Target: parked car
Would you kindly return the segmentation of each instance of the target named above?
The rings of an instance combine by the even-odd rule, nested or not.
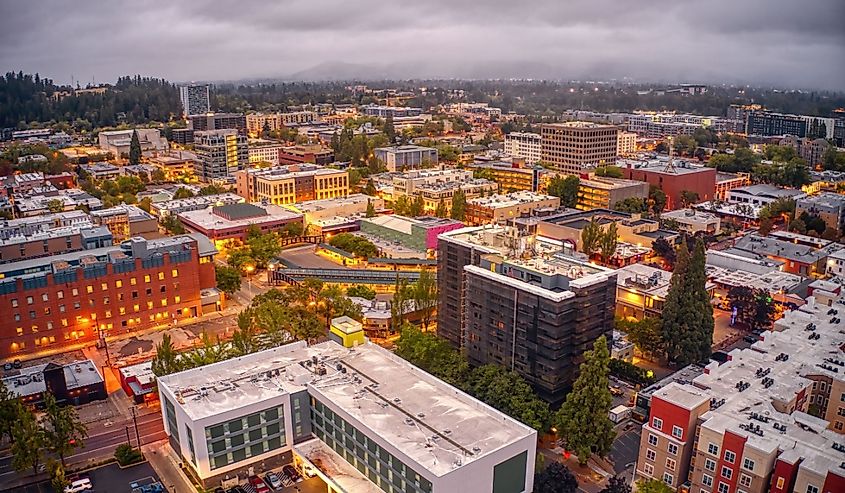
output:
[[[293,465],[288,464],[283,467],[283,473],[289,477],[292,481],[297,482],[302,481],[302,478],[300,474]]]
[[[620,396],[624,395],[624,391],[618,386],[611,386],[609,387],[610,393],[614,396]]]
[[[265,483],[271,488],[275,490],[281,489],[283,485],[281,478],[273,472],[265,474],[264,479]]]
[[[752,344],[759,341],[760,339],[759,337],[752,335],[746,335],[743,339],[744,341],[749,343]]]
[[[245,489],[240,486],[235,486],[226,491],[226,493],[247,493]]]
[[[264,481],[260,477],[256,476],[249,476],[249,484],[255,488],[256,493],[269,493],[270,489]]]
[[[70,484],[64,488],[64,493],[77,493],[88,490],[91,490],[93,487],[91,480],[88,478],[82,478],[74,481]]]

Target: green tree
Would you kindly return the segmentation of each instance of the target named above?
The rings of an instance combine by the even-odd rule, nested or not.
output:
[[[293,323],[292,307],[269,302],[265,302],[255,307],[255,324],[263,329],[265,334],[269,337],[270,341],[273,345],[280,345],[286,343],[293,337],[291,324]]]
[[[545,430],[549,427],[550,415],[548,404],[539,399],[525,380],[515,372],[498,365],[482,365],[472,370],[468,380],[468,391],[476,398],[531,427],[539,431]]]
[[[618,242],[618,234],[616,222],[611,222],[601,235],[598,242],[598,246],[604,262],[609,262],[611,258],[615,255]]]
[[[133,130],[133,131],[130,143],[129,154],[129,165],[136,165],[140,164],[141,154],[141,148],[137,130]]]
[[[64,211],[64,202],[59,199],[52,199],[47,202],[47,210],[52,213],[56,213]]]
[[[438,290],[436,278],[434,272],[428,269],[422,269],[418,280],[413,286],[413,299],[416,310],[420,312],[421,323],[423,330],[427,330],[436,309],[438,302]]]
[[[159,377],[177,372],[182,369],[176,351],[169,334],[164,332],[162,336],[162,341],[156,345],[155,355],[152,361],[151,367],[154,374]]]
[[[561,206],[569,208],[573,208],[577,205],[578,199],[578,193],[580,181],[577,175],[572,175],[562,176],[558,175],[553,177],[549,182],[547,189],[547,194],[561,198]]]
[[[255,268],[265,268],[270,260],[276,256],[281,252],[282,248],[280,243],[278,234],[274,232],[264,233],[260,233],[250,235],[248,231],[246,244],[251,258],[255,261]]]
[[[670,285],[662,313],[663,323],[663,336],[670,361],[682,366],[705,359],[710,355],[714,325],[712,309],[706,289],[705,254],[704,242],[697,240],[694,251],[691,258],[685,241],[681,242]]]
[[[696,192],[687,190],[683,190],[680,195],[681,200],[683,207],[687,207],[696,203],[699,201],[699,194]]]
[[[367,203],[367,207],[366,210],[365,217],[370,218],[375,217],[376,213],[374,205],[372,201],[368,199]]]
[[[45,414],[43,418],[43,424],[45,431],[46,442],[49,449],[59,457],[62,466],[65,466],[65,460],[67,456],[72,455],[73,451],[83,446],[83,440],[88,437],[87,427],[80,420],[75,408],[71,406],[60,406],[51,392],[44,392]]]
[[[466,196],[464,191],[459,187],[454,193],[452,199],[450,215],[451,218],[458,221],[465,221],[466,209]]]
[[[155,168],[151,174],[151,181],[154,183],[162,183],[166,181],[166,175],[161,168]]]
[[[238,328],[233,331],[231,342],[232,353],[236,356],[240,356],[257,351],[260,347],[257,337],[255,315],[255,309],[250,306],[239,313],[237,319],[237,324]]]
[[[363,191],[366,195],[373,196],[377,195],[377,191],[376,189],[372,178],[369,178],[365,187]]]
[[[185,234],[186,232],[185,228],[176,216],[172,214],[169,214],[160,220],[160,225],[169,233],[174,235]]]
[[[649,190],[649,200],[650,208],[653,214],[658,215],[665,209],[668,200],[666,194],[660,188],[655,185],[650,185]]]
[[[0,442],[5,437],[11,441],[13,425],[17,420],[20,409],[20,402],[18,396],[9,390],[4,383],[0,380]]]
[[[200,189],[199,194],[200,196],[204,196],[221,194],[227,192],[227,189],[219,185],[215,184],[210,184]]]
[[[435,216],[440,218],[444,218],[448,216],[447,210],[444,199],[442,197],[439,201],[437,206],[435,210]]]
[[[189,189],[185,187],[179,187],[173,195],[173,199],[176,200],[194,197],[194,193]]]
[[[628,197],[621,201],[617,201],[613,206],[613,210],[634,214],[647,212],[648,208],[646,200],[638,197]]]
[[[603,233],[602,229],[595,217],[594,216],[582,230],[581,235],[581,243],[582,251],[589,256],[599,250]]]
[[[369,300],[375,299],[376,295],[376,291],[369,287],[365,285],[354,285],[347,288],[346,292],[347,296],[363,298]]]
[[[411,307],[409,306],[413,299],[413,288],[406,279],[399,279],[398,276],[390,306],[391,314],[391,326],[396,330],[404,324],[405,320],[405,314],[409,312]]]
[[[623,172],[619,167],[615,166],[604,166],[602,167],[597,167],[595,171],[595,175],[600,177],[623,178]]]
[[[52,460],[48,460],[47,465],[47,471],[50,479],[50,483],[56,493],[64,493],[66,487],[69,483],[67,480],[64,466],[60,463]]]
[[[314,312],[302,307],[293,307],[292,312],[291,324],[293,335],[297,340],[304,340],[310,343],[317,339],[326,335],[327,329],[326,325],[322,319]]]
[[[663,482],[657,479],[652,479],[645,481],[646,480],[641,480],[637,482],[637,487],[636,489],[638,493],[673,493],[676,491],[667,485]]]
[[[572,391],[568,394],[565,402],[556,415],[555,419],[560,435],[565,439],[567,449],[575,452],[581,464],[585,466],[592,452],[604,457],[610,451],[610,447],[615,436],[613,425],[608,416],[612,400],[608,385],[610,355],[606,338],[602,336],[595,341],[593,349],[584,353],[584,362],[580,366],[579,375],[574,384]]]
[[[419,194],[415,196],[411,202],[410,216],[415,217],[423,215],[424,211],[424,199],[422,195]]]
[[[225,266],[216,266],[216,284],[219,289],[230,296],[239,290],[241,287],[242,280],[240,271],[236,268]]]
[[[396,131],[395,129],[392,115],[388,115],[385,121],[383,128],[383,132],[387,138],[390,144],[395,143],[396,139]]]
[[[400,326],[395,326],[400,333],[400,337],[396,342],[396,354],[420,368],[442,379],[448,383],[462,389],[468,390],[466,386],[469,379],[469,366],[460,354],[450,346],[448,342],[432,333],[422,331],[410,324],[404,324]]]
[[[635,345],[642,353],[654,355],[659,355],[663,354],[664,344],[661,319],[656,317],[646,317],[638,321],[632,321],[621,319],[616,319],[616,328],[626,334],[629,341]]]
[[[535,474],[534,481],[534,493],[576,493],[578,490],[578,481],[574,474],[569,470],[567,466],[557,461],[553,461],[541,471]]]
[[[12,466],[17,472],[32,468],[33,474],[36,474],[44,456],[44,450],[46,443],[44,432],[33,413],[18,402],[17,420],[12,427],[12,441],[10,450],[12,455]]]
[[[610,477],[607,484],[599,493],[631,493],[631,486],[627,483],[623,477],[619,476]]]
[[[115,458],[121,466],[125,466],[139,462],[143,459],[142,453],[137,449],[126,443],[122,443],[116,447],[114,454]]]

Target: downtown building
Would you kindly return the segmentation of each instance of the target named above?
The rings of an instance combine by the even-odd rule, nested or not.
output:
[[[588,122],[575,121],[575,122],[554,123],[541,125],[541,160],[553,169],[569,174],[579,174],[590,168],[611,165],[615,164],[617,157],[618,134],[619,128],[615,126]]]
[[[704,368],[690,372],[689,378],[646,390],[650,395],[650,408],[643,428],[636,472],[637,478],[661,480],[674,489],[696,493],[782,493],[791,492],[832,493],[845,491],[845,448],[842,444],[845,415],[845,384],[842,377],[843,362],[840,349],[845,342],[840,318],[845,311],[842,296],[817,290],[804,306],[788,313],[748,349],[731,350],[725,363],[712,362]]]
[[[524,159],[526,163],[534,165],[541,160],[541,138],[540,134],[527,132],[512,132],[504,136],[504,152],[512,156]]]
[[[0,306],[4,315],[0,320],[0,357],[12,357],[82,343],[88,344],[106,336],[151,328],[221,309],[221,298],[216,286],[213,258],[217,251],[208,239],[201,235],[185,235],[155,240],[134,237],[119,245],[111,245],[110,234],[108,244],[43,258],[34,258],[0,265]]]
[[[229,180],[240,170],[247,168],[249,161],[248,145],[246,136],[240,134],[235,130],[230,129],[226,130],[214,130],[194,132],[194,148],[197,158],[197,162],[195,166],[195,173],[200,180],[207,182],[218,180]]]
[[[237,130],[238,134],[245,136],[247,134],[246,119],[245,115],[241,113],[203,113],[205,114],[190,115],[189,120],[190,127],[194,132],[220,130]]]
[[[374,149],[374,154],[375,158],[385,165],[388,172],[393,172],[434,166],[438,164],[438,152],[436,148],[411,145],[378,148]]]
[[[360,323],[341,318],[333,320],[329,341],[309,346],[302,341],[158,378],[158,386],[168,441],[184,465],[186,472],[205,487],[228,487],[258,471],[292,462],[308,474],[317,476],[334,492],[432,493],[477,492],[519,493],[532,491],[537,432],[423,371],[385,349],[365,341]]]
[[[514,370],[526,379],[543,399],[555,404],[562,403],[575,378],[584,354],[602,334],[611,342],[616,285],[615,271],[561,254],[559,242],[547,242],[535,236],[522,235],[513,228],[490,226],[464,228],[441,234],[438,241],[438,334],[463,352],[472,365],[496,364]]]
[[[301,164],[275,166],[266,168],[241,170],[235,174],[237,194],[247,199],[248,202],[259,202],[266,201],[271,204],[281,205],[313,200],[320,200],[347,196],[349,191],[349,179],[347,170],[328,168],[318,165],[305,163]]]
[[[207,114],[210,110],[209,85],[188,85],[179,87],[180,97],[184,117],[188,117],[192,115]]]

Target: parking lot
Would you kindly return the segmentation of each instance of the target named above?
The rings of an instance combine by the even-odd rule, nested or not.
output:
[[[115,462],[106,466],[91,470],[86,473],[91,480],[94,489],[88,491],[95,493],[99,492],[108,493],[132,493],[131,483],[151,477],[154,481],[160,481],[152,467],[147,463],[140,464],[121,470]],[[54,493],[53,489],[48,480],[40,483],[23,487],[18,487],[13,490],[4,490],[25,493]]]

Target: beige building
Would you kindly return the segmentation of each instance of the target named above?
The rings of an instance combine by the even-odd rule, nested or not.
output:
[[[632,132],[619,131],[617,138],[617,155],[620,157],[625,157],[635,155],[637,151],[637,133]]]
[[[675,221],[680,230],[691,234],[702,233],[713,235],[718,235],[721,231],[721,222],[719,217],[713,213],[691,209],[680,209],[672,211],[665,212],[660,215],[661,219],[666,220]]]
[[[541,125],[541,160],[550,167],[569,174],[578,174],[592,167],[614,164],[617,157],[617,139],[619,128],[615,126],[586,122],[574,121],[576,122],[555,123]]]
[[[286,206],[290,210],[303,214],[306,228],[314,232],[325,233],[351,229],[358,219],[365,216],[369,203],[377,211],[384,209],[384,201],[380,198],[358,193],[342,197],[318,200],[306,201]]]
[[[531,214],[538,209],[556,209],[560,207],[560,197],[544,195],[528,191],[520,191],[507,194],[497,194],[485,197],[478,197],[467,200],[466,215],[466,223],[473,225],[489,224],[503,222]]]
[[[611,209],[618,203],[628,198],[639,198],[644,200],[648,198],[649,190],[649,184],[644,182],[591,175],[588,179],[582,178],[579,183],[577,208],[581,210],[588,210],[600,208]]]
[[[311,164],[298,164],[276,166],[259,169],[249,169],[240,171],[235,174],[237,193],[249,202],[258,202],[266,200],[270,203],[280,205],[306,201],[348,196],[348,171],[328,168]]]
[[[461,189],[468,200],[487,194],[495,193],[498,189],[498,185],[494,182],[483,179],[474,179],[472,170],[456,169],[430,169],[428,170],[413,170],[398,174],[392,176],[392,186],[390,194],[394,202],[404,195],[410,198],[422,196],[424,205],[424,213],[433,214],[442,200],[447,210],[451,210],[452,197],[457,190]]]

